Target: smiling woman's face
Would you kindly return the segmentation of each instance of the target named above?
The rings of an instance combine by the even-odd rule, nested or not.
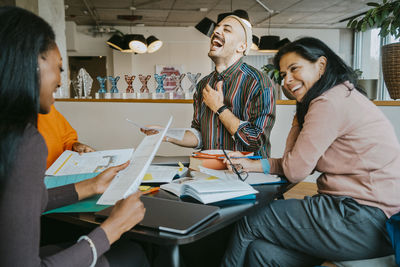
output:
[[[40,73],[40,94],[39,98],[40,104],[40,113],[47,114],[50,110],[51,106],[54,102],[53,92],[55,93],[61,84],[62,61],[60,53],[56,44],[54,47],[40,55],[39,54],[38,62]]]
[[[298,102],[301,102],[304,96],[313,85],[318,81],[325,70],[326,62],[326,58],[322,56],[314,63],[307,60],[302,57],[293,51],[282,56],[280,60],[280,72],[282,77],[283,77],[285,89],[289,90],[295,97]]]

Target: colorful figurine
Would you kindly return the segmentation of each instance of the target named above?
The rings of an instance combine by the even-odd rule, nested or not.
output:
[[[148,90],[147,84],[149,80],[151,77],[151,75],[143,76],[145,75],[139,74],[139,78],[142,83],[142,86],[140,90],[141,93],[149,93],[149,88]]]
[[[181,85],[181,83],[182,81],[185,76],[185,74],[180,74],[182,75],[178,76],[174,74],[172,74],[171,77],[176,83],[176,85],[173,91],[174,91],[178,94],[180,94],[180,95],[184,93],[184,91]]]
[[[118,82],[120,78],[121,77],[117,76],[115,78],[111,76],[108,76],[108,78],[111,82],[112,86],[110,92],[111,93],[117,93],[119,92],[117,86],[117,82]]]
[[[104,78],[100,76],[97,76],[97,79],[100,85],[100,89],[98,91],[99,95],[101,93],[107,93],[107,90],[105,88],[105,82],[107,79],[107,77],[104,77]]]
[[[192,84],[191,85],[188,89],[189,94],[190,93],[194,92],[195,88],[196,90],[197,81],[199,78],[201,74],[202,73],[191,74],[193,73],[189,72],[187,74],[188,79],[190,80]]]
[[[154,77],[156,81],[158,84],[156,89],[156,93],[165,93],[164,85],[164,81],[166,77],[166,74],[161,75],[157,74],[154,74]]]
[[[125,80],[128,85],[127,90],[126,88],[126,93],[134,93],[134,88],[133,90],[132,84],[136,76],[134,74],[133,76],[125,75]]]

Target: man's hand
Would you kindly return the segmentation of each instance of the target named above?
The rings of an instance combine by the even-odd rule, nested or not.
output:
[[[89,146],[85,144],[83,144],[79,142],[75,142],[72,146],[72,151],[73,151],[77,152],[81,154],[82,153],[95,152],[95,150]]]
[[[162,127],[158,125],[149,125],[147,126],[146,124],[146,128],[140,128],[140,131],[147,135],[151,135],[158,134],[160,131],[158,129],[162,130]]]
[[[216,89],[215,91],[208,83],[206,86],[203,90],[202,95],[203,93],[203,102],[215,113],[216,113],[218,109],[224,105],[224,96],[222,88],[224,82],[220,81],[219,81],[216,86],[217,91]]]

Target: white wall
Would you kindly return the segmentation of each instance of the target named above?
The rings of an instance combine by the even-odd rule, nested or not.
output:
[[[122,77],[117,87],[120,89],[126,89],[126,84],[123,77],[126,74],[136,75],[141,74],[150,74],[153,76],[156,64],[167,65],[183,65],[183,72],[201,73],[202,77],[210,73],[212,64],[207,55],[209,48],[209,38],[201,33],[193,27],[131,27],[116,27],[124,33],[142,34],[146,37],[153,35],[163,41],[163,45],[160,50],[152,54],[140,54],[122,53],[108,47],[105,43],[110,36],[109,34],[105,34],[95,37],[88,33],[90,28],[87,26],[77,26],[75,31],[71,25],[67,24],[68,29],[66,33],[76,40],[75,47],[76,51],[69,51],[68,56],[107,56],[107,61],[112,61],[113,63],[107,65],[108,70],[107,74]],[[349,59],[352,45],[351,39],[343,33],[343,30],[335,29],[271,29],[271,34],[274,34],[294,40],[300,37],[307,36],[315,37],[321,39],[336,52],[342,56],[345,60]],[[268,34],[268,29],[255,28],[253,33],[258,36]],[[150,90],[155,90],[157,84],[152,76],[148,84]],[[134,89],[139,89],[142,85],[137,77],[133,84]],[[189,80],[185,78],[183,81],[183,88],[188,88],[190,84]],[[262,54],[254,51],[250,55]]]

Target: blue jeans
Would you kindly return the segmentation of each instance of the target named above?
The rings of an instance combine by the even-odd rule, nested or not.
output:
[[[266,206],[256,210],[244,218],[236,225],[234,233],[224,257],[222,266],[282,266],[286,267],[295,266],[308,266],[319,265],[325,260],[332,260],[339,261],[372,258],[393,254],[393,250],[385,227],[386,215],[378,208],[358,204],[353,198],[327,195],[316,195],[312,197],[306,197],[302,200],[294,199],[273,201]]]

